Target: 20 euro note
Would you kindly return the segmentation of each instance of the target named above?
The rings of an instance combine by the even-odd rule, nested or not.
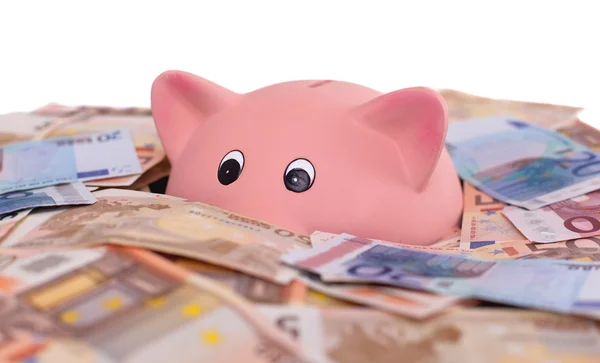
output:
[[[279,333],[269,320],[249,303],[239,299],[230,300],[231,292],[222,291],[217,285],[210,288],[198,282],[197,276],[148,251],[126,247],[104,247],[47,252],[17,259],[0,271],[0,361],[71,362],[93,361],[98,362],[171,362],[176,361],[237,362],[243,357],[244,362],[269,363],[268,353],[278,352],[284,356],[289,354],[277,344],[285,339],[281,336],[276,343],[268,338]]]
[[[322,280],[328,281],[376,283],[474,298],[504,304],[598,317],[600,313],[600,291],[597,287],[597,283],[600,279],[600,264],[588,264],[569,261],[525,260],[495,262],[464,256],[435,254],[384,243],[364,240],[345,233],[310,250],[300,251],[283,256],[282,261],[297,268],[319,274]]]
[[[523,207],[531,210],[599,189],[600,185],[600,155],[560,134],[507,116],[471,120],[450,124],[445,144],[461,178],[477,187],[494,198],[506,203]]]
[[[0,148],[0,194],[14,191],[23,190],[78,181],[84,181],[102,178],[137,174],[141,172],[140,164],[134,149],[130,131],[126,129],[118,129],[94,134],[65,137],[9,144]]]
[[[516,207],[508,206],[503,209],[503,214],[531,241],[544,243],[562,241],[585,237],[591,237],[600,235],[600,191],[596,191],[552,204],[536,210],[530,211]]]
[[[170,196],[116,189],[108,189],[93,193],[98,201],[93,205],[47,211],[34,211],[5,238],[1,247],[34,250],[70,246],[83,246],[110,243],[142,247],[166,253],[188,257],[223,266],[280,284],[288,284],[297,273],[279,262],[280,256],[293,250],[306,248],[311,245],[309,237],[265,222],[245,217],[232,212],[198,202],[188,202]]]
[[[117,114],[93,114],[68,123],[55,128],[46,134],[46,137],[61,137],[102,132],[102,131],[125,128],[130,130],[136,153],[140,163],[142,172],[146,172],[163,160],[165,157],[165,153],[159,138],[153,119],[151,115],[125,114],[121,113]],[[87,181],[86,185],[105,187],[130,186],[142,175],[135,174],[127,176],[98,179]]]

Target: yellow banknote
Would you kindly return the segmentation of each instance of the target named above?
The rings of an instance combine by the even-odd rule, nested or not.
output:
[[[198,202],[188,202],[170,196],[118,189],[108,189],[94,192],[98,202],[88,208],[66,208],[51,210],[34,211],[5,238],[2,244],[3,248],[38,249],[72,246],[85,246],[108,243],[136,246],[197,259],[223,266],[274,282],[288,284],[297,273],[279,262],[280,256],[293,250],[309,248],[310,238],[290,230]]]

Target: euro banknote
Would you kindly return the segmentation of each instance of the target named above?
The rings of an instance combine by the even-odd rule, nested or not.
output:
[[[119,247],[103,247],[41,253],[14,261],[0,272],[0,361],[71,362],[91,361],[102,362],[165,362],[182,361],[233,362],[238,361],[264,363],[270,362],[271,354],[277,353],[293,362],[299,361],[295,354],[301,351],[293,340],[284,335],[263,315],[249,303],[228,300],[228,292],[203,288],[195,275],[148,251]]]
[[[236,293],[255,303],[268,304],[303,304],[307,291],[306,286],[302,283],[295,281],[288,285],[277,284],[270,281],[242,273],[234,270],[192,259],[179,257],[174,259],[175,264],[195,273],[211,279],[231,289]]]
[[[524,243],[520,241],[512,242],[503,242],[470,250],[470,256],[476,258],[496,261],[509,260],[558,260],[588,262],[600,262],[600,238],[594,237],[584,238],[559,242],[542,244],[531,242]]]
[[[328,282],[350,282],[375,283],[479,299],[492,302],[565,313],[579,314],[596,317],[600,315],[600,292],[595,285],[600,278],[600,264],[565,261],[540,260],[490,261],[465,256],[430,253],[394,245],[362,239],[346,234],[342,234],[313,249],[291,253],[283,256],[282,261],[297,268],[319,274],[322,280]]]
[[[74,246],[85,246],[107,243],[130,245],[201,260],[226,267],[281,284],[289,283],[297,272],[279,263],[280,256],[293,250],[304,249],[310,246],[310,237],[270,224],[198,202],[187,202],[171,196],[117,189],[105,189],[94,193],[98,203],[86,206],[48,211],[34,211],[5,238],[2,247],[37,250],[47,248]]]
[[[556,131],[568,137],[578,143],[587,147],[592,150],[596,152],[600,152],[600,130],[578,119],[576,119],[559,128]]]
[[[460,177],[497,200],[532,210],[595,190],[600,189],[600,161],[599,154],[577,143],[563,135],[520,120],[500,116],[480,120],[476,119],[450,124],[446,140],[447,148]]]
[[[527,238],[521,234],[517,228],[502,214],[502,210],[505,204],[491,197],[485,193],[477,189],[468,182],[463,182],[463,193],[464,201],[462,227],[460,238],[460,248],[467,249],[479,248],[483,246],[502,242],[515,241],[521,241],[526,242]]]
[[[64,184],[35,189],[13,192],[0,195],[0,215],[9,214],[20,210],[40,207],[69,205],[79,205],[92,204],[96,202],[95,196],[89,191],[83,183],[79,182]]]
[[[561,105],[527,102],[512,100],[489,98],[470,94],[450,89],[443,89],[439,91],[446,102],[448,111],[448,119],[450,123],[463,121],[474,118],[482,118],[501,115],[510,115],[516,118],[527,121],[545,128],[553,129],[559,127],[576,119],[584,108]]]
[[[55,121],[55,117],[39,115],[23,112],[17,112],[15,113],[4,114],[0,115],[0,146],[16,142],[32,140],[35,136],[47,128],[52,126]]]
[[[539,209],[531,211],[512,206],[506,206],[502,213],[531,241],[543,243],[562,241],[586,237],[600,236],[600,191],[593,192],[548,205]]]
[[[317,275],[309,273],[302,273],[297,279],[310,288],[324,294],[340,299],[374,308],[391,313],[418,319],[422,319],[427,318],[444,310],[449,307],[453,306],[462,301],[459,297],[448,295],[441,295],[392,287],[342,283],[329,283],[321,281]]]
[[[27,209],[23,210],[1,214],[0,215],[0,241],[10,232],[15,225],[29,214],[33,209]]]
[[[141,166],[141,172],[143,173],[149,170],[160,162],[165,158],[165,153],[158,135],[153,119],[151,115],[124,114],[120,113],[104,113],[102,114],[91,114],[76,121],[70,122],[53,129],[44,136],[48,138],[81,135],[102,132],[107,130],[120,129],[128,129],[131,133],[133,143],[137,157]],[[87,181],[86,185],[105,187],[129,186],[135,182],[142,174],[135,174],[133,175],[98,179]]]
[[[95,134],[31,141],[9,144],[0,148],[0,194],[14,191],[23,190],[78,181],[87,181],[100,178],[138,174],[142,171],[132,143],[130,130],[120,129]]]
[[[267,315],[281,330],[300,342],[308,350],[323,349],[325,356],[333,362],[344,363],[362,363],[366,362],[389,363],[407,362],[464,363],[549,362],[574,363],[594,363],[600,361],[600,334],[596,325],[589,320],[556,314],[512,309],[488,308],[456,309],[438,317],[421,322],[390,315],[379,311],[354,308],[338,308],[318,309],[310,307],[276,306],[260,306],[259,310]]]

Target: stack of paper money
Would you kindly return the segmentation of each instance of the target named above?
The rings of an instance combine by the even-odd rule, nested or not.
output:
[[[151,192],[153,183],[169,174],[170,169],[148,109],[49,105],[32,112],[0,114],[0,362],[221,362],[228,363],[339,362],[600,362],[600,193],[600,131],[577,120],[579,108],[490,99],[450,90],[441,91],[448,104],[450,122],[446,144],[464,186],[464,210],[462,224],[429,246],[413,246],[410,241],[378,241],[365,236],[314,231],[311,236],[206,204]]]

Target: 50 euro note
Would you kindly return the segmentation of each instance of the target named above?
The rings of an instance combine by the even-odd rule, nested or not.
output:
[[[375,283],[479,299],[497,303],[596,317],[600,317],[600,293],[596,285],[600,278],[600,264],[565,261],[539,260],[489,261],[466,256],[430,253],[387,243],[370,241],[347,234],[343,234],[313,249],[291,253],[282,257],[282,261],[299,269],[318,274],[323,281],[334,282]]]
[[[474,119],[449,125],[446,146],[460,177],[497,200],[531,210],[574,197],[600,188],[600,161],[599,154],[561,134],[506,116],[499,116],[480,120]]]
[[[448,109],[448,118],[449,122],[458,122],[474,118],[482,118],[491,116],[508,115],[527,121],[546,128],[555,128],[572,121],[576,119],[584,108],[562,105],[519,101],[515,100],[497,99],[474,95],[450,89],[443,89],[439,91],[446,102]]]
[[[317,353],[320,349],[331,362],[346,363],[360,363],[369,362],[386,363],[409,362],[464,363],[549,362],[576,363],[592,363],[600,360],[600,334],[596,325],[589,320],[561,315],[521,310],[489,308],[455,309],[438,317],[421,322],[389,315],[379,311],[355,308],[336,308],[320,309],[309,307],[279,306],[259,306],[259,310],[267,315],[281,330],[301,343],[305,349]]]
[[[238,361],[268,363],[274,353],[298,363],[305,356],[293,340],[281,334],[272,323],[249,303],[236,298],[205,281],[149,251],[127,247],[102,247],[46,252],[18,259],[0,271],[0,361],[71,362],[191,362],[195,361],[228,362]]]
[[[465,249],[472,249],[503,242],[508,242],[512,241],[525,242],[529,241],[519,231],[501,212],[505,204],[491,197],[485,193],[477,189],[471,184],[464,182],[464,209],[462,223],[462,229],[460,239],[460,248]]]
[[[0,146],[12,143],[39,139],[46,131],[71,120],[77,119],[81,116],[67,115],[63,116],[51,115],[45,115],[23,112],[14,112],[0,115]]]
[[[108,189],[95,192],[97,202],[93,205],[46,211],[34,211],[7,236],[0,247],[15,249],[40,249],[75,246],[85,246],[108,243],[136,246],[196,259],[223,266],[280,284],[288,284],[296,274],[294,270],[281,264],[279,260],[280,256],[291,251],[308,248],[310,244],[309,237],[265,222],[245,217],[232,212],[198,202],[188,202],[170,196],[118,189]]]

